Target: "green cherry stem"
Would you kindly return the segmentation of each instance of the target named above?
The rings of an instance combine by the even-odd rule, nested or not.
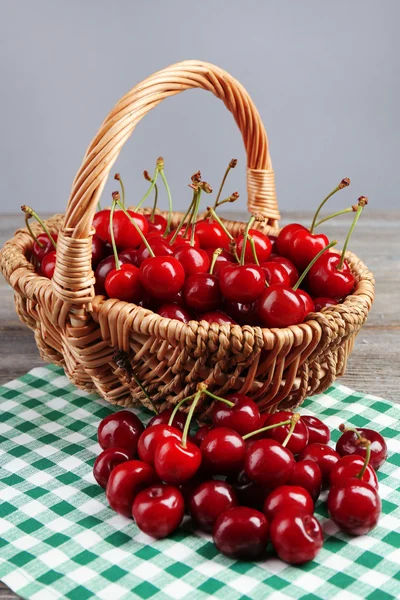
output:
[[[251,438],[251,437],[264,432],[275,428],[278,427],[291,424],[292,420],[293,419],[289,419],[279,423],[270,425],[256,430],[247,434],[242,438],[245,440]]]
[[[170,418],[168,422],[168,426],[171,426],[178,411],[183,404],[194,398],[195,394],[193,394],[183,399],[178,403],[175,406],[171,414]]]
[[[243,236],[243,242],[241,254],[240,259],[240,265],[244,265],[245,254],[249,232],[250,229],[256,219],[254,216],[251,216],[246,226]]]
[[[47,235],[55,250],[57,250],[57,245],[45,224],[35,211],[30,207],[26,205],[22,205],[21,210],[25,213],[26,217],[33,217],[41,226],[44,231]],[[38,241],[32,230],[27,222],[27,218],[24,219],[27,224],[28,229],[33,238]],[[38,242],[42,248],[43,246]]]
[[[350,185],[350,179],[348,178],[344,178],[323,200],[318,207],[314,215],[310,228],[310,231],[312,234],[315,228],[317,219],[320,212],[323,207],[328,200],[336,193],[340,190]]]
[[[231,241],[234,240],[232,234],[228,231],[226,227],[215,211],[213,207],[208,207],[207,210],[208,210],[208,214],[219,224],[226,234]]]
[[[181,444],[183,448],[186,448],[188,435],[191,421],[196,407],[202,394],[202,390],[198,390],[194,396],[194,398],[189,410],[186,420],[183,432]]]
[[[213,254],[210,266],[209,273],[212,274],[218,257],[222,252],[223,249],[221,248],[217,248],[213,253]]]
[[[344,266],[345,255],[349,241],[356,225],[359,218],[364,208],[368,202],[368,198],[361,196],[358,200],[358,205],[354,219],[352,225],[351,225],[348,233],[343,247],[339,264],[338,263],[337,268],[340,272]]]
[[[200,202],[200,201],[202,190],[203,189],[199,188],[194,205],[191,221],[192,225],[190,243],[191,246],[194,246],[195,236],[195,230]]]
[[[160,414],[157,408],[149,394],[144,387],[137,376],[138,375],[132,374],[132,376],[135,382],[139,387],[151,405],[153,409],[156,414]]]
[[[223,200],[218,202],[216,206],[214,204],[214,210],[220,206],[226,203],[230,203],[234,202],[239,198],[239,194],[238,192],[234,192],[228,197]]]
[[[214,394],[207,389],[203,389],[202,391],[208,396],[214,400],[222,402],[231,407],[235,406],[234,405],[234,403],[224,398],[218,396]]]
[[[361,444],[359,444],[366,448],[366,454],[363,466],[361,470],[361,471],[355,476],[361,480],[363,476],[364,475],[370,461],[371,451],[371,442],[365,438],[361,438]]]
[[[186,220],[191,212],[192,212],[196,196],[197,190],[195,190],[193,194],[193,197],[191,202],[185,214],[182,218],[179,224],[169,242],[170,245],[172,246],[184,225]]]
[[[337,244],[337,240],[333,240],[333,241],[329,243],[326,247],[319,251],[317,255],[313,258],[309,264],[300,276],[296,283],[295,284],[292,289],[294,290],[294,291],[298,289],[304,279],[312,267],[320,257],[321,255],[331,248]]]
[[[121,202],[124,207],[125,205],[125,190],[123,182],[121,177],[119,173],[117,173],[114,175],[114,179],[118,181],[119,181],[121,189]]]
[[[282,444],[283,447],[286,447],[292,435],[296,425],[298,422],[300,418],[300,414],[298,413],[294,413],[290,420],[291,425],[288,433],[285,439]]]
[[[249,235],[248,236],[248,240],[250,244],[255,264],[259,266],[260,263],[259,262],[255,245],[254,239]]]
[[[172,198],[169,186],[166,178],[164,172],[164,160],[161,156],[157,160],[157,169],[160,174],[166,190],[168,199],[168,207],[169,205],[168,211],[167,226],[165,232],[165,237],[170,233],[172,217]]]
[[[115,260],[115,267],[118,271],[121,268],[115,241],[115,237],[113,227],[113,220],[115,209],[118,204],[118,201],[114,200],[110,211],[110,223],[109,225],[110,229],[110,233],[112,248]]]
[[[237,159],[231,159],[221,182],[220,186],[214,205],[214,210],[219,206],[219,202],[218,202],[222,192],[225,183],[228,175],[231,169],[235,168],[237,164]]]
[[[119,192],[113,192],[112,196],[115,202],[128,218],[132,225],[134,226],[142,241],[148,250],[151,257],[156,257],[152,249],[143,233],[137,225],[125,207],[121,203],[119,195]]]
[[[327,221],[347,213],[356,212],[354,211],[358,208],[353,206],[334,213],[320,220],[315,224],[314,229],[316,228]]]
[[[158,199],[158,187],[156,183],[154,186],[155,194],[153,206],[150,216],[150,223],[154,223],[155,211],[157,207]]]
[[[159,171],[157,165],[154,174],[152,179],[151,177],[151,183],[148,190],[137,205],[135,209],[136,212],[140,207],[141,207],[148,197],[156,184],[157,179]]]
[[[28,230],[30,234],[33,239],[38,245],[41,248],[45,247],[44,246],[44,244],[42,244],[34,233],[31,227],[29,222],[30,216],[29,214],[25,213],[25,223]]]
[[[350,431],[351,432],[355,433],[357,437],[357,443],[364,439],[363,437],[357,429],[353,427],[348,427],[344,424],[342,424],[339,426],[339,430],[343,433]]]

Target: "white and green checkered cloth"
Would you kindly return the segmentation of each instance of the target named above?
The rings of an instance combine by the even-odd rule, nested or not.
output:
[[[383,514],[377,527],[369,536],[351,538],[341,533],[329,519],[324,502],[319,502],[316,509],[326,537],[323,549],[315,560],[301,567],[288,566],[272,555],[260,562],[243,562],[231,560],[219,554],[208,535],[192,532],[188,521],[169,539],[155,541],[139,531],[132,521],[114,513],[108,506],[103,491],[93,480],[92,466],[100,449],[96,441],[97,426],[100,420],[116,409],[94,396],[77,390],[69,383],[61,369],[54,367],[38,368],[0,388],[0,578],[20,596],[34,600],[138,599],[167,600],[219,598],[229,599],[276,600],[292,599],[387,600],[400,598],[400,436],[398,432],[400,407],[372,396],[361,395],[337,383],[325,393],[304,403],[301,413],[319,415],[333,430],[333,440],[338,438],[337,426],[343,421],[358,426],[370,426],[385,435],[389,449],[389,458],[379,471],[380,492],[383,504]],[[139,410],[139,415],[145,422],[150,416],[147,410]]]

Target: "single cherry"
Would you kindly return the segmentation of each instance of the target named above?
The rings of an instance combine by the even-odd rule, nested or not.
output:
[[[183,440],[177,440],[171,437],[156,446],[154,457],[154,464],[156,472],[160,478],[165,482],[174,485],[178,485],[192,478],[198,470],[201,464],[202,456],[198,447],[190,441],[186,441],[185,445],[183,445]]]
[[[142,243],[142,239],[137,230],[137,227],[145,236],[148,230],[148,222],[144,215],[135,212],[131,210],[127,211],[136,225],[136,228],[122,209],[114,213],[113,218],[113,227],[115,242],[118,249],[139,247]],[[110,229],[108,227],[106,242],[107,240],[110,244],[112,241]]]
[[[329,240],[325,234],[313,234],[306,230],[298,230],[292,235],[291,242],[292,248],[290,254],[290,258],[299,269],[303,270],[319,252],[329,244]]]
[[[56,251],[52,251],[45,255],[42,261],[40,269],[40,274],[48,278],[48,279],[52,279],[55,270],[56,262]]]
[[[226,402],[216,400],[213,407],[211,415],[212,420],[215,427],[223,427],[232,429],[243,436],[259,428],[261,416],[257,404],[250,398],[244,394],[234,393],[225,398]],[[219,397],[211,396],[215,398]]]
[[[282,266],[286,271],[289,277],[289,283],[292,288],[299,278],[299,272],[294,264],[288,259],[283,256],[273,256],[275,257],[270,257],[269,262],[273,262]]]
[[[184,323],[187,323],[191,320],[193,320],[193,317],[190,312],[180,305],[172,303],[165,303],[158,308],[156,312],[163,317],[178,320]]]
[[[107,276],[105,282],[105,288],[107,295],[111,298],[116,298],[122,301],[136,303],[141,299],[143,292],[139,269],[134,265],[127,263],[119,266],[121,267],[110,271]]]
[[[221,481],[205,481],[193,490],[189,498],[189,510],[193,520],[198,527],[204,531],[211,532],[216,521],[222,513],[238,504],[235,492],[232,486]]]
[[[294,455],[299,454],[307,445],[309,440],[309,436],[307,428],[300,418],[296,423],[289,439],[285,447]],[[284,442],[291,428],[290,424],[275,427],[269,430],[265,431],[264,436],[275,440],[281,444]],[[264,421],[263,428],[289,420],[293,417],[293,413],[289,411],[280,411],[270,415],[268,415]]]
[[[151,236],[153,237],[147,238],[147,242],[155,256],[172,256],[173,250],[165,239],[161,237],[157,236]],[[152,256],[149,249],[147,245],[141,244],[137,251],[137,266],[141,265],[143,261],[151,257]]]
[[[166,409],[151,418],[147,424],[147,428],[151,428],[149,427],[160,424],[169,424],[170,418],[174,409]],[[180,430],[183,430],[185,425],[186,419],[186,415],[183,411],[178,410],[175,414],[172,424],[173,427]]]
[[[366,450],[360,442],[360,438],[364,438],[372,443],[370,445],[371,455],[369,463],[376,471],[385,462],[388,452],[386,443],[381,434],[373,430],[366,428],[346,428],[342,426],[340,430],[344,431],[336,443],[336,450],[340,456],[351,455],[357,455],[364,458],[366,455]]]
[[[110,272],[116,268],[115,259],[114,255],[110,255],[105,258],[100,262],[95,271],[95,277],[96,281],[95,286],[95,291],[97,295],[106,295],[105,282],[107,276]],[[131,263],[131,261],[123,255],[123,250],[118,256],[120,264],[124,264]]]
[[[321,492],[322,480],[321,470],[316,462],[312,460],[307,459],[305,460],[301,460],[295,463],[292,474],[288,482],[289,485],[299,486],[307,490],[314,501],[315,502],[318,498]]]
[[[210,259],[206,251],[200,248],[196,248],[191,246],[183,245],[184,246],[179,246],[174,249],[174,256],[181,263],[187,278],[198,273],[205,273],[209,270],[210,264]]]
[[[199,447],[200,447],[203,440],[212,428],[212,426],[210,425],[205,424],[203,425],[197,429],[196,433],[192,436],[192,442],[194,443]]]
[[[139,529],[148,535],[158,539],[165,538],[176,530],[182,521],[184,514],[184,500],[182,495],[178,488],[172,486],[160,484],[151,487],[138,493],[134,500],[132,508],[132,515]]]
[[[106,496],[109,504],[112,509],[123,516],[132,517],[132,504],[137,494],[144,489],[159,482],[158,478],[153,468],[147,464],[137,460],[130,460],[120,464],[113,469],[110,474],[106,489]]]
[[[279,253],[282,257],[286,257],[292,260],[293,248],[293,238],[297,231],[302,231],[309,232],[303,225],[297,223],[293,223],[289,224],[282,228],[278,235],[276,242],[277,249]]]
[[[262,326],[270,328],[283,328],[301,323],[305,315],[305,307],[302,298],[292,289],[286,286],[280,285],[275,286],[271,286],[265,289],[258,301],[257,306],[258,315]]]
[[[237,324],[234,320],[222,311],[211,311],[202,314],[199,316],[199,320],[204,320],[211,324],[214,323],[221,325],[228,324]]]
[[[323,545],[323,533],[320,525],[317,519],[312,515],[302,510],[295,510],[291,507],[278,513],[271,523],[270,530],[270,536],[272,544],[280,559],[290,564],[301,564],[313,560],[321,549]]]
[[[143,261],[140,266],[141,280],[144,287],[151,295],[158,299],[169,300],[180,291],[183,286],[185,279],[185,273],[182,266],[177,259],[172,256],[168,256],[162,257],[158,256],[154,256]]]
[[[217,222],[210,218],[197,222],[195,230],[199,240],[201,248],[205,249],[210,248],[214,249],[217,248],[222,248],[228,251],[229,249],[230,239],[222,227]]]
[[[112,447],[124,448],[129,453],[130,457],[135,457],[137,450],[138,440],[144,428],[143,424],[135,414],[127,410],[122,410],[105,417],[99,424],[97,435],[99,444],[103,450]]]
[[[269,261],[264,263],[260,264],[261,267],[264,272],[266,281],[269,285],[277,285],[282,284],[290,287],[290,280],[288,272],[284,266],[276,262]]]
[[[201,444],[200,448],[203,459],[202,466],[208,472],[223,475],[234,473],[242,469],[246,453],[246,446],[242,437],[234,430],[224,427],[218,427],[213,429],[206,435]]]
[[[249,479],[245,471],[243,470],[232,474],[227,477],[226,482],[230,484],[234,489],[240,505],[247,506],[262,511],[264,500],[270,492],[270,490],[264,486],[260,485]]]
[[[107,245],[101,238],[96,235],[93,235],[92,240],[92,268],[95,269],[102,260],[106,257],[107,253],[106,249]]]
[[[245,470],[248,477],[255,482],[271,489],[286,484],[289,480],[292,474],[295,462],[293,455],[289,450],[273,439],[262,439],[253,442],[247,450],[245,461]]]
[[[264,514],[254,509],[246,507],[233,507],[220,515],[215,524],[213,530],[213,540],[218,550],[223,554],[232,558],[239,559],[255,559],[262,555],[266,548],[268,541],[268,522]]]
[[[181,440],[182,436],[181,430],[164,423],[160,423],[146,428],[140,436],[138,443],[138,454],[141,460],[147,464],[154,465],[154,455],[158,444],[170,437],[172,437],[177,440]]]
[[[308,444],[315,443],[315,442],[325,444],[329,443],[330,437],[330,431],[328,426],[315,416],[309,415],[301,415],[301,421],[305,424],[309,434],[308,440]]]
[[[313,299],[315,310],[317,312],[321,311],[324,308],[337,305],[338,301],[332,298],[326,297],[318,297]]]
[[[329,484],[331,470],[340,458],[339,454],[336,451],[326,444],[318,443],[315,442],[306,446],[299,456],[299,460],[312,460],[316,462],[321,470],[322,481],[325,486]]]
[[[265,276],[262,268],[254,264],[233,264],[225,267],[220,273],[220,285],[223,296],[230,300],[241,303],[251,303],[261,296],[265,288]]]
[[[54,246],[49,237],[46,233],[42,233],[37,236],[33,244],[32,252],[35,257],[41,262],[47,255],[55,250]],[[55,243],[57,243],[58,235],[52,232],[51,236]]]
[[[355,284],[355,280],[352,274],[349,266],[345,260],[342,269],[338,269],[341,258],[340,254],[332,252],[326,252],[316,262],[311,269],[308,275],[308,284],[313,295],[316,296],[328,296],[335,299],[339,299],[347,296],[353,289]]]
[[[249,303],[242,303],[230,300],[225,299],[223,304],[223,308],[226,313],[240,325],[249,325],[253,326],[259,324],[259,321],[257,311],[257,302]]]
[[[191,309],[199,313],[217,310],[222,302],[222,296],[220,288],[220,281],[217,276],[209,273],[198,273],[187,278],[183,287],[183,296],[185,304]]]
[[[272,245],[268,237],[259,230],[249,229],[248,234],[253,240],[257,257],[260,263],[267,261],[271,253]],[[254,263],[254,257],[251,245],[249,240],[247,241],[244,258],[245,263]],[[240,234],[236,239],[238,255],[240,255],[242,251],[244,242],[244,235]]]
[[[149,232],[152,231],[156,231],[161,233],[165,233],[164,232],[167,226],[167,222],[166,219],[161,215],[156,213],[152,215],[146,215],[146,218],[148,222],[149,226]]]
[[[129,460],[131,458],[128,452],[124,448],[111,447],[103,451],[96,459],[93,468],[93,475],[98,484],[105,489],[112,470],[118,465]]]
[[[291,510],[295,512],[299,512],[301,511],[312,515],[314,511],[314,503],[312,498],[308,491],[302,487],[291,485],[284,485],[274,489],[266,498],[263,507],[263,511],[270,523],[281,510]]]
[[[365,535],[377,525],[381,511],[381,502],[377,490],[366,482],[356,478],[346,478],[339,484],[331,488],[328,495],[328,510],[332,519],[339,528],[346,533],[353,535]]]
[[[370,464],[366,464],[364,470],[365,459],[357,455],[346,455],[341,457],[331,470],[330,477],[330,483],[331,487],[338,485],[339,487],[345,479],[359,476],[358,478],[368,484],[375,489],[378,489],[378,480],[375,472]]]
[[[98,237],[105,242],[108,242],[108,237],[110,221],[110,209],[105,209],[96,213],[93,219],[93,227],[95,230]]]

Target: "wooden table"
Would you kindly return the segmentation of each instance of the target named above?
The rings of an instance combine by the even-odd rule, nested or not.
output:
[[[348,363],[347,371],[340,382],[360,391],[371,393],[400,403],[400,361],[399,357],[400,333],[400,212],[391,212],[375,213],[368,207],[362,216],[351,242],[350,247],[368,266],[376,276],[376,299],[367,323],[359,335]],[[12,289],[0,277],[0,384],[20,376],[30,369],[42,363],[37,350],[32,332],[20,322],[14,310]],[[345,238],[351,217],[347,215],[325,224],[324,230],[331,239],[337,239],[341,245]],[[15,230],[23,225],[22,215],[0,216],[0,246],[10,238]],[[309,223],[311,215],[302,213],[285,213],[282,218],[283,223],[296,222]],[[18,597],[0,583],[0,600],[14,599]],[[234,214],[232,218],[242,219],[244,214]]]

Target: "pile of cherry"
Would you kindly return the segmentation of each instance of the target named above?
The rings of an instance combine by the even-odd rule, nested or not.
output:
[[[109,415],[98,426],[98,440],[103,451],[96,459],[93,470],[95,479],[106,491],[106,497],[111,508],[122,515],[133,518],[141,531],[155,538],[167,537],[179,527],[186,511],[191,517],[194,528],[210,533],[218,550],[229,557],[244,559],[254,559],[265,555],[269,540],[278,557],[291,564],[300,564],[313,559],[323,546],[323,533],[320,524],[314,515],[314,505],[323,488],[329,488],[327,503],[330,516],[339,529],[350,535],[364,535],[376,526],[381,510],[376,470],[385,461],[387,454],[386,443],[380,434],[370,429],[341,427],[342,434],[336,444],[336,451],[329,445],[330,429],[317,418],[287,411],[261,415],[255,402],[239,392],[222,399],[209,392],[204,384],[200,384],[197,393],[179,403],[173,411],[167,410],[152,417],[146,428],[134,413],[124,410]],[[199,400],[207,397],[213,399],[212,424],[200,425],[195,432],[189,433],[190,423]],[[178,409],[189,400],[191,404],[187,414]]]
[[[159,158],[153,178],[146,174],[151,186],[134,210],[125,208],[125,191],[120,175],[114,176],[121,183],[121,194],[114,191],[112,208],[96,212],[93,223],[96,232],[93,237],[92,262],[96,280],[95,289],[97,294],[137,304],[163,316],[187,323],[193,319],[222,324],[257,325],[265,327],[285,327],[303,322],[310,313],[337,304],[352,292],[355,286],[355,279],[344,257],[350,236],[367,200],[362,196],[357,204],[318,221],[320,209],[333,194],[349,185],[349,180],[345,179],[325,198],[318,208],[310,228],[294,223],[285,226],[276,237],[254,228],[254,223],[263,218],[253,214],[237,237],[233,237],[215,211],[222,203],[235,201],[239,196],[236,192],[224,200],[220,200],[222,184],[213,207],[209,207],[205,218],[198,220],[201,193],[211,193],[210,185],[201,180],[200,172],[193,175],[190,186],[193,190],[193,198],[188,210],[178,226],[172,230],[172,206],[171,195],[165,177],[163,160]],[[56,261],[57,234],[51,234],[33,209],[24,205],[27,225],[30,217],[36,218],[46,231],[35,238],[32,251],[33,261],[39,273],[49,278],[53,277]],[[327,235],[315,233],[315,228],[333,216],[352,211],[357,212],[341,253],[333,250],[336,241],[329,242]],[[167,219],[155,212],[158,196],[157,179],[159,175],[167,190],[170,208]],[[156,192],[153,210],[147,216],[137,212],[152,190]],[[232,160],[223,179],[223,184],[229,170],[237,164]]]

